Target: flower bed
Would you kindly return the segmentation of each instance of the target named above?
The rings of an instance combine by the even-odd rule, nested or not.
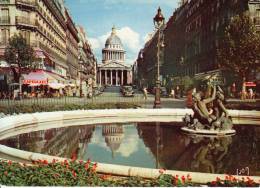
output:
[[[14,163],[10,161],[0,161],[0,184],[10,186],[138,186],[147,187],[156,186],[160,187],[169,186],[198,186],[198,184],[192,183],[192,179],[189,174],[185,178],[185,176],[180,177],[177,175],[174,176],[165,174],[163,168],[159,171],[161,175],[156,179],[147,179],[136,177],[130,177],[126,178],[120,177],[115,177],[110,175],[104,174],[96,174],[97,163],[92,163],[89,159],[87,162],[70,160],[70,161],[66,160],[62,162],[58,162],[54,160],[50,164],[46,160],[40,161],[35,161],[32,165],[28,165],[19,163]],[[217,180],[208,184],[208,186],[259,186],[259,183],[254,182],[249,178],[246,180],[238,180],[231,176],[227,176],[225,180],[221,180],[217,178]]]

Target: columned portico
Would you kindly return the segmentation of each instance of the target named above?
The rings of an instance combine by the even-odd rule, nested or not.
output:
[[[129,68],[129,70],[117,69],[100,69],[99,72],[99,85],[108,85],[117,86],[122,85],[131,84],[130,79],[131,81],[131,76],[129,78],[129,75],[131,75],[131,71]]]

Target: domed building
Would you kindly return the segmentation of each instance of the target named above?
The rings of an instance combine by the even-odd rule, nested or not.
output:
[[[113,27],[112,30],[111,34],[107,39],[105,44],[105,48],[102,49],[102,64],[99,64],[98,67],[97,78],[99,85],[106,85],[117,86],[121,85],[132,84],[132,70],[131,66],[129,66],[125,65],[125,51],[122,44],[121,39],[117,36],[115,27]]]
[[[119,148],[121,144],[124,137],[124,130],[122,125],[117,124],[113,124],[111,125],[103,125],[102,130],[102,134],[105,138],[105,141],[107,145],[110,149],[112,153],[112,157],[114,158],[114,155],[115,153]]]

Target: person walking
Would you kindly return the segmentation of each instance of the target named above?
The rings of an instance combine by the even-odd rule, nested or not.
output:
[[[175,98],[175,90],[173,89],[171,89],[171,97],[174,98]]]
[[[147,99],[147,90],[145,86],[143,89],[143,96],[146,101]]]

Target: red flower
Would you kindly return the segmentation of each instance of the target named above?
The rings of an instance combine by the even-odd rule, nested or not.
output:
[[[216,185],[216,181],[212,181],[211,184],[211,185],[215,186]]]
[[[53,159],[52,162],[53,164],[56,163],[56,159]]]
[[[7,177],[8,173],[7,170],[6,172],[5,170],[4,175],[6,175]]]
[[[179,176],[178,175],[174,176],[178,179]]]
[[[64,162],[67,166],[68,165],[68,161],[66,160],[64,160]]]
[[[12,163],[13,162],[9,160],[8,163],[8,165],[11,165]]]
[[[47,162],[49,161],[45,160],[44,159],[43,164],[47,164],[46,165],[49,163]]]
[[[87,163],[90,163],[91,162],[89,158],[87,161]]]
[[[73,176],[76,177],[76,172],[74,171],[72,171]]]
[[[218,176],[216,179],[217,182],[220,182],[221,180]]]
[[[84,162],[81,160],[79,160],[79,163],[82,164]]]
[[[181,178],[184,184],[185,180],[185,176],[182,176]]]
[[[85,165],[85,169],[86,171],[89,167],[89,164],[87,162]]]
[[[111,175],[103,175],[102,174],[101,179],[105,180],[109,178]]]

